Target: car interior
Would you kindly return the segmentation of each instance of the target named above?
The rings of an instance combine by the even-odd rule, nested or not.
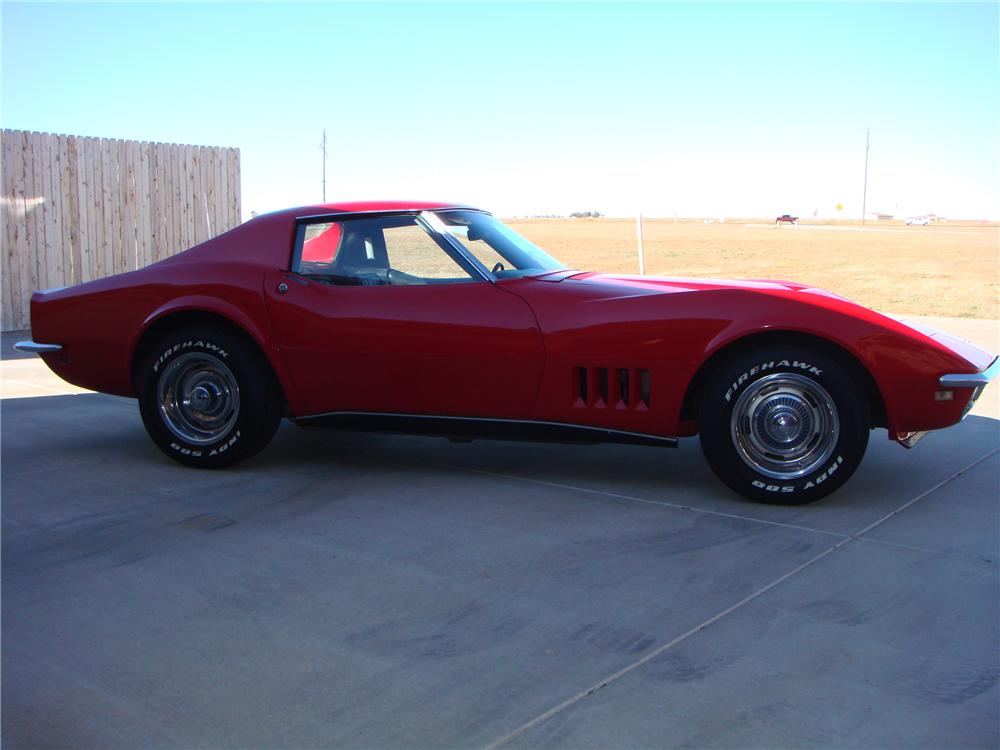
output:
[[[390,260],[385,235],[385,229],[416,226],[411,216],[351,220],[335,223],[318,235],[304,241],[298,271],[300,275],[326,284],[360,286],[413,285],[469,282],[475,280],[454,260],[452,249],[438,246],[438,242],[429,235],[421,235],[434,242],[437,252],[450,258],[449,264],[461,276],[445,277],[409,273],[393,266]],[[410,270],[419,270],[419,264]]]

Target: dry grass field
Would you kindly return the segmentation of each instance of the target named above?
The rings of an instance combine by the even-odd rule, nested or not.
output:
[[[803,225],[796,227],[729,221],[721,225],[667,220],[644,220],[646,274],[719,278],[764,278],[793,280],[821,287],[883,312],[939,316],[1000,319],[1000,230],[997,226],[963,225],[954,223],[920,226]],[[638,274],[635,220],[617,219],[513,219],[508,224],[572,268]]]

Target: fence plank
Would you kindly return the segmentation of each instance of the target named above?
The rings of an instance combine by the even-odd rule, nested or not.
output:
[[[12,215],[15,219],[11,260],[12,315],[11,324],[12,329],[23,329],[23,289],[25,285],[26,260],[26,240],[27,226],[24,202],[24,175],[23,152],[27,133],[16,131],[11,140],[9,157],[11,168],[11,193]]]
[[[228,149],[223,148],[219,148],[216,153],[217,171],[217,185],[218,195],[217,204],[219,224],[223,232],[233,226],[229,219],[228,198],[229,193],[228,186],[228,166],[226,154]]]
[[[70,263],[71,275],[66,280],[73,284],[80,284],[83,278],[82,271],[81,234],[84,219],[81,210],[79,178],[79,155],[77,138],[69,135],[66,139],[67,165],[66,186],[68,193],[68,220],[63,223],[68,226],[68,244],[70,255]]]
[[[35,191],[32,152],[34,148],[34,140],[33,133],[27,131],[22,142],[21,161],[21,211],[24,217],[25,227],[24,237],[25,241],[25,251],[20,260],[22,272],[22,310],[19,316],[23,318],[23,309],[32,293],[37,287],[37,257],[38,231],[34,206],[37,195]]]
[[[94,225],[96,234],[95,259],[97,263],[95,270],[95,277],[99,278],[113,274],[113,266],[110,262],[110,216],[106,215],[104,197],[108,189],[108,174],[110,167],[106,165],[104,144],[101,139],[95,138],[93,142],[94,152],[95,178],[95,191],[94,195],[95,217]]]
[[[150,215],[149,221],[150,225],[150,262],[155,262],[159,259],[160,247],[163,241],[163,231],[162,220],[163,212],[159,197],[160,163],[158,144],[151,142],[148,149],[149,175]]]
[[[161,160],[160,170],[161,178],[160,182],[163,237],[163,241],[158,259],[167,257],[175,252],[174,247],[174,238],[176,234],[173,212],[176,204],[173,196],[176,185],[176,175],[175,166],[176,152],[162,144],[158,147]]]
[[[34,189],[36,203],[32,211],[37,233],[35,255],[37,289],[48,288],[49,264],[48,253],[51,242],[49,235],[49,223],[47,219],[46,203],[51,199],[51,171],[43,167],[49,162],[51,155],[49,139],[40,133],[32,133],[31,155]]]
[[[183,242],[181,234],[181,202],[184,194],[182,190],[183,169],[181,162],[182,150],[173,146],[168,152],[170,171],[168,182],[170,193],[170,199],[167,204],[167,209],[170,215],[170,244],[168,248],[168,255],[172,255],[178,252]]]
[[[137,265],[140,269],[150,264],[151,260],[150,244],[151,230],[151,221],[149,169],[150,144],[146,142],[136,144],[136,174],[135,179],[136,199]]]
[[[227,157],[229,173],[229,220],[231,226],[238,226],[241,221],[240,210],[241,212],[241,200],[240,189],[241,181],[239,151],[238,149],[231,148],[227,150]]]
[[[154,262],[168,256],[168,236],[167,197],[169,168],[166,162],[166,152],[163,144],[154,144],[154,154],[156,159],[155,170],[155,178],[153,186],[155,190],[154,218],[157,228],[157,242],[154,248]]]
[[[110,188],[107,198],[109,208],[112,214],[113,241],[112,252],[114,264],[114,275],[128,270],[125,246],[125,238],[123,228],[123,203],[121,199],[123,188],[122,172],[123,168],[119,145],[121,140],[108,140],[108,147],[109,159],[112,165]]]
[[[54,136],[55,150],[57,156],[58,170],[53,182],[54,188],[58,197],[57,213],[58,235],[58,250],[57,277],[54,281],[55,286],[64,286],[72,277],[72,255],[70,237],[70,224],[71,220],[69,202],[71,192],[69,186],[67,137],[63,135]]]
[[[90,260],[89,256],[91,224],[88,208],[88,191],[90,176],[88,171],[86,138],[76,137],[75,142],[77,157],[77,173],[79,216],[80,221],[79,230],[81,253],[80,273],[82,282],[90,278],[89,264]]]
[[[210,149],[206,147],[199,147],[199,168],[201,180],[201,198],[199,202],[201,221],[205,228],[205,235],[204,240],[210,239],[213,235],[214,228],[211,219],[209,198],[214,192],[211,183]]]
[[[0,201],[2,201],[3,227],[2,244],[2,265],[0,269],[3,299],[1,312],[5,325],[13,320],[19,294],[15,292],[19,274],[15,270],[17,266],[16,243],[17,220],[13,170],[14,170],[13,146],[15,138],[11,130],[3,130],[0,139],[0,181]]]
[[[194,146],[187,146],[185,150],[187,171],[187,188],[188,192],[184,204],[186,212],[186,224],[191,229],[184,250],[196,244],[201,240],[202,224],[198,219],[200,212],[198,208],[199,191],[198,166],[198,149]]]
[[[43,170],[46,174],[46,188],[49,192],[43,213],[46,223],[47,287],[63,286],[62,281],[65,277],[65,266],[66,258],[63,247],[62,217],[64,213],[63,204],[63,192],[61,188],[62,168],[62,157],[60,153],[58,136],[46,134],[44,137],[49,141],[49,163],[43,166]]]
[[[46,225],[46,287],[62,286],[61,281],[64,277],[65,258],[62,249],[62,235],[61,218],[63,214],[61,185],[62,163],[60,154],[58,136],[46,134],[42,136],[48,141],[47,151],[48,163],[42,165],[47,194],[42,216]]]
[[[101,139],[96,138],[92,140],[94,175],[94,191],[93,195],[95,242],[94,252],[95,268],[95,278],[101,278],[114,272],[108,262],[109,253],[107,236],[110,228],[110,217],[106,217],[104,210],[105,176],[105,169]]]
[[[26,133],[22,139],[20,209],[24,214],[25,227],[23,251],[19,259],[21,272],[21,306],[18,318],[23,324],[29,306],[31,294],[38,288],[37,269],[38,223],[35,208],[38,195],[35,188],[32,152],[35,140],[32,133]]]
[[[197,146],[193,146],[188,149],[191,162],[191,188],[192,192],[190,200],[191,220],[194,231],[193,244],[197,244],[205,240],[205,226],[203,217],[202,198],[203,189],[201,163],[201,151]]]
[[[97,208],[95,196],[99,191],[98,174],[95,162],[95,138],[85,138],[81,140],[83,156],[83,167],[84,173],[83,192],[81,196],[81,210],[86,212],[87,232],[83,237],[84,271],[84,281],[94,279],[99,277],[100,264],[98,258]]]
[[[123,244],[122,222],[121,201],[116,199],[121,195],[120,167],[117,140],[107,139],[106,144],[108,162],[111,164],[109,187],[106,197],[107,205],[106,210],[110,211],[112,218],[112,257],[113,267],[112,274],[117,274],[126,270],[124,259]]]
[[[124,235],[126,245],[124,253],[128,270],[134,270],[139,267],[139,254],[137,245],[136,216],[136,143],[129,141],[120,141],[120,153],[124,158],[125,170],[123,212]]]
[[[210,199],[210,203],[213,213],[213,225],[214,235],[222,234],[228,227],[228,222],[225,221],[224,215],[220,209],[223,190],[222,174],[223,175],[220,157],[221,149],[217,148],[212,148],[212,177],[213,193]]]

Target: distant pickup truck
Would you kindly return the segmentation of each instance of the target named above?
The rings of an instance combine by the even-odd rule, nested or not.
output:
[[[775,219],[776,226],[780,226],[781,224],[788,223],[798,226],[799,221],[799,217],[787,214],[783,214]]]

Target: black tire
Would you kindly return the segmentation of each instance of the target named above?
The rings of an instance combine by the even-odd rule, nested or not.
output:
[[[775,345],[739,354],[717,370],[704,391],[700,405],[699,426],[702,449],[713,470],[728,487],[751,500],[774,504],[797,505],[812,502],[833,492],[843,484],[859,466],[867,446],[870,432],[868,406],[863,389],[840,359],[824,351],[797,344]]]
[[[159,339],[139,366],[138,378],[140,411],[145,428],[154,442],[166,455],[183,464],[201,468],[217,468],[233,464],[254,455],[269,443],[281,420],[283,405],[280,388],[267,360],[255,345],[242,337],[221,329],[185,328],[170,333]]]

